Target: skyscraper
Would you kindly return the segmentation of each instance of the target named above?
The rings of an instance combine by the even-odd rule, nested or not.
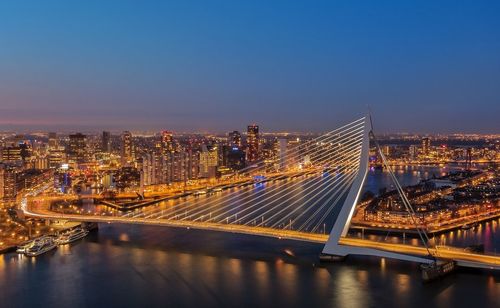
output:
[[[110,132],[106,131],[103,131],[102,134],[102,147],[101,145],[102,152],[109,153],[111,152],[111,137]]]
[[[122,134],[122,164],[127,164],[132,162],[133,160],[132,136],[131,132],[125,131],[124,131]]]
[[[81,163],[86,161],[87,155],[87,146],[86,142],[87,140],[86,135],[79,133],[69,135],[69,142],[67,150],[67,156],[69,161],[73,163]]]
[[[48,143],[49,149],[54,149],[58,147],[58,143],[57,134],[54,132],[49,132],[48,137]]]
[[[255,124],[254,124],[247,126],[247,159],[250,163],[251,162],[258,160],[259,152],[259,126]]]
[[[425,155],[429,155],[430,149],[430,139],[426,137],[422,139],[422,154]]]

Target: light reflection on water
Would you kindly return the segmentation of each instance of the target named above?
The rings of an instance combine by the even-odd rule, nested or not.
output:
[[[433,284],[422,284],[417,265],[386,259],[363,257],[350,257],[344,262],[324,265],[318,263],[317,256],[322,249],[321,245],[222,233],[157,227],[117,225],[100,225],[100,230],[81,241],[37,258],[18,257],[15,253],[3,254],[0,264],[0,286],[3,296],[10,300],[15,300],[21,306],[43,305],[102,306],[193,306],[211,307],[218,306],[273,306],[302,307],[306,306],[367,307],[384,305],[389,306],[395,300],[403,306],[418,307],[429,303],[438,304],[456,302],[457,296],[464,303],[489,306],[500,297],[499,276],[475,271],[460,272]],[[30,297],[22,296],[24,288],[30,288]],[[121,241],[122,234],[127,234],[128,242]]]
[[[462,306],[497,307],[500,296],[500,276],[480,271],[462,271],[431,284],[422,284],[417,264],[367,257],[349,257],[345,262],[330,264],[319,264],[317,256],[321,251],[322,245],[222,233],[157,227],[101,224],[99,231],[78,242],[36,258],[28,258],[11,253],[0,256],[0,299],[20,307],[47,306],[142,307],[146,306],[173,307],[348,307],[423,307],[427,306],[456,307]],[[484,224],[475,230],[464,231],[460,230],[438,237],[449,245],[470,245],[477,241],[484,241],[486,251],[500,249],[499,220]],[[424,171],[416,167],[409,167],[401,176],[405,178],[404,185],[414,184],[423,176],[431,176],[440,169]],[[367,179],[369,188],[375,192],[384,185],[389,185],[387,174],[374,170]],[[418,244],[418,239],[406,238],[407,244]],[[375,235],[364,235],[375,240],[380,238]],[[167,207],[173,204],[169,201],[161,205]],[[389,235],[388,240],[395,241]]]

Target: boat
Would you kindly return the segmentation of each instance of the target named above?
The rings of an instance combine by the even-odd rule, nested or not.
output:
[[[465,224],[461,226],[461,229],[464,230],[468,230],[472,228],[472,226],[467,224]]]
[[[75,241],[84,237],[90,232],[85,229],[81,228],[76,228],[64,234],[63,234],[56,239],[56,243],[59,245],[62,245],[70,243]]]
[[[26,242],[22,244],[17,246],[16,252],[19,253],[24,253],[26,252],[28,248],[32,247],[34,244],[38,243],[43,240],[47,238],[47,236],[42,236],[42,237],[31,240]]]
[[[34,244],[26,249],[25,254],[27,256],[34,257],[42,254],[56,248],[58,246],[57,245],[52,237],[48,237],[44,238],[39,241],[34,242]]]
[[[424,282],[428,282],[437,279],[446,275],[452,272],[456,269],[456,265],[455,261],[451,260],[438,260],[428,264],[422,264],[420,265],[422,272],[422,278]]]
[[[205,190],[199,190],[195,192],[194,195],[198,196],[196,195],[202,195],[207,194],[207,191]]]
[[[22,254],[26,252],[26,250],[34,244],[33,241],[29,241],[28,243],[25,243],[17,246],[16,252]]]

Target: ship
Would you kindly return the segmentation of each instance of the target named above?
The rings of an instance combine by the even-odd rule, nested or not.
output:
[[[424,282],[428,282],[442,277],[452,272],[456,269],[456,263],[452,260],[438,260],[428,264],[422,264],[420,265],[422,272],[422,278]]]
[[[62,245],[70,243],[75,241],[84,237],[90,232],[85,229],[81,228],[77,228],[61,235],[55,240],[58,245]]]
[[[46,237],[36,242],[31,246],[27,248],[26,247],[25,255],[28,256],[32,257],[37,256],[56,248],[58,246],[57,245],[52,237]]]
[[[42,237],[31,240],[26,242],[22,244],[17,246],[16,252],[19,253],[24,254],[27,250],[27,249],[40,242],[41,241],[45,240],[47,237],[48,236],[42,236]]]

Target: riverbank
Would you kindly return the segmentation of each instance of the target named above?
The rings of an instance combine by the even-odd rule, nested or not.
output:
[[[349,228],[352,230],[375,234],[387,234],[388,232],[399,235],[418,236],[417,230],[413,227],[405,227],[383,226],[379,224],[376,226],[371,225],[358,224],[352,224]],[[467,224],[480,223],[496,220],[500,218],[500,211],[492,215],[484,217],[476,217],[475,219],[466,221],[461,221],[454,224],[450,224],[436,228],[427,228],[426,231],[429,235],[439,235],[447,233],[456,230],[461,229],[463,225]]]
[[[50,224],[50,228],[54,231],[38,234],[36,236],[32,237],[28,240],[31,241],[37,238],[48,235],[54,235],[60,233],[79,227],[85,227],[90,230],[93,230],[97,228],[97,224],[88,224],[84,222],[73,222],[69,221],[62,224]],[[10,245],[0,248],[0,255],[7,253],[15,252],[18,246],[24,244],[22,243],[28,242],[25,240],[21,241],[17,241],[8,244]]]

